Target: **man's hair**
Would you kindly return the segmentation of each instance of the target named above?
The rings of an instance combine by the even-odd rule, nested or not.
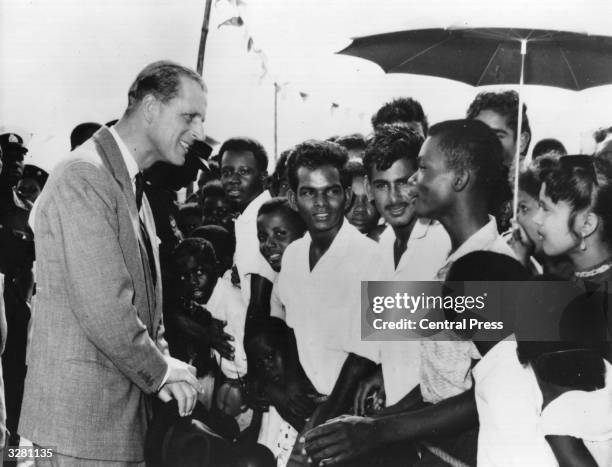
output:
[[[199,84],[204,91],[205,86],[200,75],[194,71],[188,68],[171,61],[163,60],[148,64],[138,75],[128,91],[128,106],[126,110],[126,114],[131,113],[136,106],[143,100],[146,95],[152,94],[157,99],[164,103],[174,98],[178,95],[180,86],[181,78],[187,78]]]
[[[187,238],[182,240],[173,251],[172,256],[174,263],[180,258],[193,257],[198,265],[206,267],[212,271],[216,271],[217,258],[212,244],[207,240],[200,238]]]
[[[339,137],[332,142],[334,142],[342,146],[348,150],[364,150],[366,146],[366,139],[362,134],[356,133],[348,135]]]
[[[225,198],[225,191],[222,184],[219,180],[211,180],[204,185],[201,191],[200,196],[202,201],[209,197],[216,197]]]
[[[261,173],[267,171],[268,165],[268,157],[265,149],[261,143],[253,139],[245,137],[233,137],[224,142],[219,150],[219,155],[220,161],[222,161],[223,155],[226,151],[248,151],[252,153],[255,159],[258,168]]]
[[[288,176],[291,189],[296,193],[298,186],[298,169],[302,167],[312,170],[325,166],[331,166],[337,169],[339,173],[342,186],[346,188],[350,185],[350,181],[347,176],[345,166],[348,160],[348,154],[346,149],[336,143],[326,141],[312,140],[298,144],[292,151],[289,157],[288,164]]]
[[[439,123],[430,128],[429,136],[436,139],[438,148],[444,153],[448,167],[457,170],[469,170],[476,175],[475,185],[482,195],[490,199],[490,207],[498,206],[501,202],[511,198],[511,189],[508,182],[508,169],[503,162],[503,151],[500,141],[492,130],[483,121],[464,119],[462,120],[451,120]]]
[[[532,154],[532,160],[537,158],[550,153],[553,153],[560,156],[567,155],[567,151],[563,144],[559,140],[552,138],[546,138],[537,142],[534,146]]]
[[[235,250],[235,236],[224,228],[217,225],[207,225],[198,227],[190,233],[190,238],[201,238],[211,243],[216,255],[220,260],[224,257],[232,257]]]
[[[362,177],[366,176],[366,171],[364,165],[362,161],[358,159],[353,159],[348,161],[345,167],[345,170],[352,184],[355,178]]]
[[[506,118],[509,127],[512,129],[517,140],[518,122],[518,114],[519,96],[517,92],[513,90],[498,92],[482,92],[478,94],[470,105],[467,111],[467,119],[475,119],[482,111],[489,110],[496,112]],[[531,137],[531,131],[527,114],[527,106],[523,102],[522,128],[522,132],[527,132]]]
[[[374,129],[383,124],[394,124],[400,122],[408,123],[409,122],[419,122],[422,126],[424,135],[428,135],[428,121],[421,105],[418,101],[408,97],[397,98],[383,105],[371,118],[372,125]]]
[[[306,231],[306,225],[298,212],[291,208],[288,199],[280,197],[275,197],[263,203],[259,209],[257,217],[267,214],[276,213],[280,213],[293,225],[297,232],[304,234]]]
[[[378,127],[373,135],[369,138],[364,157],[363,162],[368,175],[372,175],[372,170],[388,170],[397,160],[404,159],[409,160],[416,170],[418,156],[424,140],[420,135],[411,129],[393,125],[385,124]]]

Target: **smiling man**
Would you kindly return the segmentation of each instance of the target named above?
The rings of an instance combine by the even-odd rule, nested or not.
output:
[[[162,400],[177,399],[180,413],[185,416],[194,409],[198,387],[194,368],[169,356],[163,335],[161,287],[155,228],[150,207],[142,191],[142,171],[158,161],[182,166],[188,149],[195,139],[203,139],[203,126],[207,105],[206,89],[199,74],[173,62],[161,61],[149,65],[140,72],[128,92],[128,107],[119,122],[110,129],[103,127],[90,139],[64,159],[52,173],[42,192],[34,219],[37,260],[37,292],[21,422],[18,431],[36,445],[54,447],[53,465],[139,465],[144,463],[143,447],[151,405],[148,395],[157,393]]]
[[[345,209],[349,205],[351,195],[345,167],[348,157],[346,150],[333,142],[308,141],[295,147],[289,158],[288,172],[291,189],[288,193],[291,205],[300,215],[306,224],[307,232],[302,238],[291,243],[285,251],[278,281],[278,296],[285,307],[287,324],[294,329],[300,361],[308,377],[318,392],[330,396],[311,418],[309,426],[316,425],[349,409],[360,377],[374,368],[374,364],[369,360],[361,357],[369,347],[360,341],[361,280],[367,280],[378,260],[377,244],[363,235],[344,218]]]
[[[264,148],[260,143],[250,138],[238,137],[225,141],[219,151],[221,162],[221,181],[228,199],[240,214],[236,219],[235,226],[236,247],[234,257],[234,263],[238,271],[244,303],[249,307],[248,316],[261,312],[267,315],[275,273],[260,252],[257,231],[257,214],[262,204],[271,198],[269,191],[264,189],[264,184],[267,178],[268,157]]]

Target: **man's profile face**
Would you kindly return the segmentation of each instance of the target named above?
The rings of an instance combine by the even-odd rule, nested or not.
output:
[[[207,95],[201,84],[191,79],[183,77],[180,82],[178,95],[166,102],[157,101],[159,106],[151,124],[151,137],[152,143],[159,155],[159,160],[179,166],[184,164],[187,151],[195,139],[204,139],[203,126],[207,108]]]
[[[295,201],[298,211],[305,223],[309,232],[323,232],[341,228],[344,216],[344,212],[347,207],[347,194],[341,183],[341,177],[337,168],[331,165],[325,165],[311,170],[303,165],[297,169],[298,186],[295,195]]]
[[[244,209],[247,205],[263,191],[263,180],[265,175],[259,168],[254,155],[251,151],[244,150],[240,151],[230,150],[225,150],[222,156],[221,163],[221,181],[227,197],[229,201],[240,209]]]
[[[415,173],[415,168],[414,163],[404,158],[395,161],[387,170],[378,170],[373,166],[368,181],[368,190],[374,199],[377,210],[391,227],[401,227],[410,223],[414,217],[414,196],[415,192],[414,187],[409,182],[410,177]]]
[[[426,217],[439,220],[448,210],[454,196],[453,184],[455,177],[454,171],[448,167],[446,157],[437,144],[437,137],[426,139],[423,145],[419,155],[417,172],[412,176],[411,181],[414,185],[415,191],[415,212],[420,217]]]
[[[517,144],[515,132],[508,124],[507,118],[493,110],[485,109],[480,112],[474,119],[481,121],[490,127],[495,133],[502,145],[503,149],[503,155],[504,165],[511,167],[516,154],[516,144]]]

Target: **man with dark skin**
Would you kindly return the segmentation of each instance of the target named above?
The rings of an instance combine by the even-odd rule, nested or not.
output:
[[[512,254],[498,234],[494,219],[488,215],[487,199],[505,179],[502,161],[502,148],[494,133],[484,123],[464,120],[456,120],[433,125],[419,155],[418,170],[410,179],[416,190],[415,209],[417,216],[436,219],[443,225],[451,239],[451,254],[436,276],[442,280],[454,260],[470,251],[486,249]],[[305,435],[305,449],[312,460],[320,465],[332,465],[362,456],[375,448],[399,441],[420,441],[460,435],[477,425],[477,412],[469,371],[472,364],[473,344],[469,341],[425,341],[422,348],[421,392],[424,401],[434,403],[421,409],[406,410],[395,414],[377,417],[344,416],[312,430]],[[455,387],[465,386],[462,392],[437,399],[430,394],[452,394],[448,387],[431,379],[431,375],[439,369],[446,370],[449,365],[457,370],[457,375],[446,375],[455,379]],[[428,349],[441,343],[443,353],[431,354]],[[460,376],[466,365],[469,382],[461,380]],[[435,355],[443,355],[442,361],[436,361]]]

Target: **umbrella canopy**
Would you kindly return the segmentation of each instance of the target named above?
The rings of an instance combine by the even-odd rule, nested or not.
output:
[[[346,48],[338,53],[368,59],[378,64],[386,73],[406,73],[428,75],[447,78],[476,86],[503,84],[519,84],[521,75],[521,47],[525,43],[524,84],[553,86],[573,90],[579,90],[612,83],[612,37],[557,31],[531,29],[491,28],[448,29],[436,28],[387,33],[357,38]]]

